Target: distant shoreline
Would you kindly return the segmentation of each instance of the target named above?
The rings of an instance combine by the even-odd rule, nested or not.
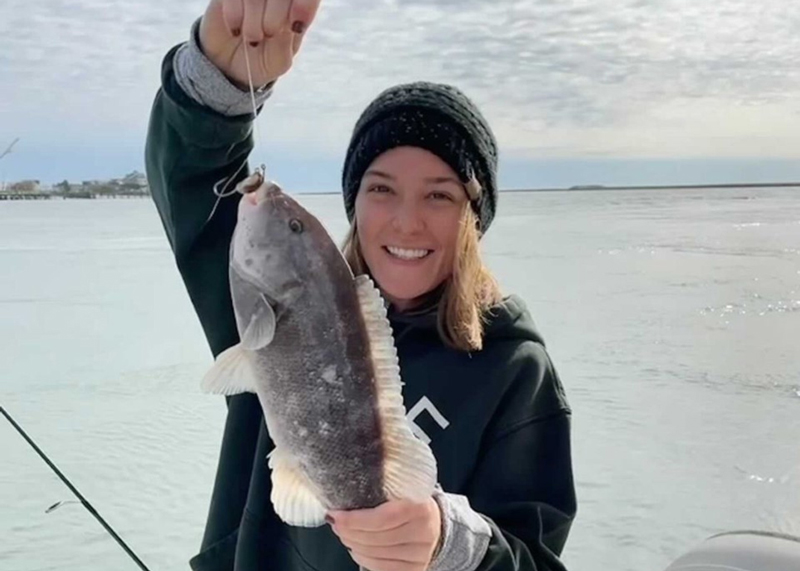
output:
[[[800,190],[800,182],[778,182],[776,183],[735,183],[713,184],[675,185],[648,185],[638,186],[628,185],[622,186],[590,185],[576,185],[569,187],[537,188],[515,188],[501,189],[500,192],[507,193],[558,192],[586,192],[649,190],[678,190],[701,189],[737,189],[760,188],[785,188],[796,187]],[[71,196],[59,193],[41,191],[35,192],[20,192],[10,193],[6,191],[0,191],[0,201],[7,200],[65,199],[70,200],[135,198],[151,198],[150,193],[112,193],[92,194],[77,192]],[[339,195],[340,191],[296,191],[296,194],[309,196]]]
[[[562,191],[595,191],[618,190],[669,190],[692,189],[737,188],[800,187],[800,182],[783,182],[779,183],[735,183],[713,184],[673,185],[610,186],[602,185],[575,185],[571,187],[563,188],[545,188],[523,189],[505,189],[501,192],[539,192]]]
[[[735,188],[758,188],[781,187],[796,187],[800,189],[800,182],[783,182],[779,183],[736,183],[714,184],[674,185],[620,186],[590,185],[575,185],[571,187],[535,188],[515,188],[501,189],[500,192],[507,193],[548,192],[566,192],[622,190],[669,190],[692,189]],[[298,194],[309,195],[330,195],[341,194],[337,191],[314,191],[312,192],[298,192]]]

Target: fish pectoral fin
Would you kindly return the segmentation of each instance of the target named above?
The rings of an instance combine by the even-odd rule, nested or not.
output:
[[[404,408],[399,363],[393,339],[391,327],[387,318],[385,306],[379,292],[369,277],[360,275],[355,278],[360,307],[369,339],[371,361],[374,369],[383,442],[385,450],[384,479],[384,490],[389,498],[422,501],[432,494],[436,486],[438,469],[436,460],[429,445],[414,434]]]
[[[201,388],[204,392],[227,395],[233,395],[248,392],[255,393],[257,384],[255,374],[250,363],[249,357],[241,344],[236,344],[218,355],[213,365],[205,375],[201,383]]]
[[[319,527],[325,523],[326,510],[316,495],[312,484],[291,456],[276,446],[269,456],[269,465],[272,470],[272,486],[271,499],[277,515],[285,522],[290,525],[305,527]]]
[[[241,337],[241,343],[244,348],[251,350],[258,350],[270,344],[273,340],[276,328],[277,318],[273,307],[268,299],[263,294],[259,296],[258,302],[248,324]]]

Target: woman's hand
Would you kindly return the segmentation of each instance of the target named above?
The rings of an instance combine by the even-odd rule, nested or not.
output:
[[[199,32],[201,49],[209,60],[225,74],[232,83],[245,90],[249,89],[247,66],[244,50],[247,50],[253,84],[256,89],[274,81],[289,70],[298,51],[305,34],[315,17],[321,0],[211,0],[202,19]]]
[[[349,550],[352,558],[357,564],[370,571],[426,571],[437,549],[441,534],[441,513],[437,502],[432,497],[421,504],[403,500],[392,500],[371,509],[329,512],[329,521],[334,532]]]

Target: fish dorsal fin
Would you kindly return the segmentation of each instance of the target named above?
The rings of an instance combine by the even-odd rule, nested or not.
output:
[[[276,446],[268,456],[268,464],[272,471],[271,477],[272,483],[271,499],[276,513],[283,521],[290,525],[306,527],[318,527],[325,523],[326,510],[318,498],[320,494],[314,490],[313,485],[291,455],[286,451]]]
[[[437,480],[437,464],[429,445],[414,435],[407,417],[403,402],[399,363],[391,329],[382,297],[370,278],[365,275],[358,275],[355,280],[361,311],[369,339],[371,359],[373,364],[385,454],[384,491],[389,498],[423,501],[433,494]]]
[[[249,322],[242,334],[241,339],[241,343],[244,348],[251,350],[258,350],[270,344],[274,337],[277,318],[274,310],[268,299],[262,293],[259,297]]]
[[[214,363],[204,377],[201,383],[202,390],[209,393],[228,395],[233,395],[245,392],[256,393],[256,378],[249,361],[249,356],[240,343],[230,347],[218,355]]]

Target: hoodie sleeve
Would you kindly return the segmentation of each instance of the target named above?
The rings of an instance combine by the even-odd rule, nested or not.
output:
[[[226,116],[252,114],[253,104],[250,91],[238,89],[205,55],[200,47],[199,28],[202,18],[196,19],[192,26],[189,41],[179,47],[175,52],[173,61],[176,81],[183,91],[193,100]],[[254,86],[252,97],[255,101],[256,108],[262,107],[264,103],[270,96],[275,82],[260,86]]]
[[[453,514],[458,521],[448,532],[463,539],[444,538],[443,546],[463,562],[457,571],[566,571],[560,557],[577,510],[571,455],[571,413],[559,378],[543,346],[537,343],[525,343],[515,359],[520,366],[495,420],[487,431],[481,455],[462,496],[448,494],[452,509],[443,512]],[[474,516],[478,516],[488,525],[489,539],[485,540],[486,529],[475,522]],[[473,551],[472,556],[467,557],[462,550],[468,544]],[[457,556],[459,543],[463,553]],[[449,555],[440,553],[440,560]]]
[[[236,219],[239,193],[219,199],[214,191],[215,184],[221,181],[220,190],[228,191],[249,174],[247,159],[253,147],[252,132],[252,115],[228,116],[191,98],[180,86],[175,69],[176,54],[187,49],[185,43],[171,48],[162,61],[161,86],[156,95],[152,106],[145,148],[145,166],[151,193],[182,278],[211,348],[215,355],[238,341],[227,280],[228,250]]]

